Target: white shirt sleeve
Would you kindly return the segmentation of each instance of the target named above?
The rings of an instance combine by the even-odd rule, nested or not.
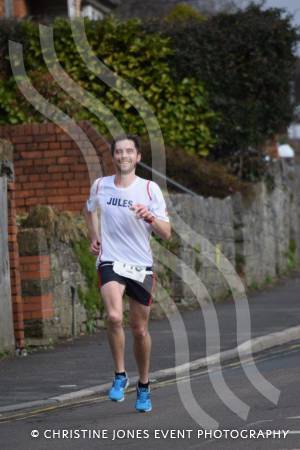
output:
[[[99,202],[99,195],[100,184],[101,178],[97,178],[93,183],[90,190],[90,194],[89,198],[86,203],[87,209],[90,212],[94,212],[100,207]]]
[[[151,196],[151,202],[149,210],[157,217],[157,219],[169,222],[169,219],[165,200],[163,196],[163,194],[158,184],[152,181],[151,181],[149,185],[149,188]]]

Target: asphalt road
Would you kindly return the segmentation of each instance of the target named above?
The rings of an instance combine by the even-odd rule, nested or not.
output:
[[[114,369],[105,329],[91,336],[82,336],[75,339],[71,339],[52,348],[35,351],[24,358],[7,358],[0,361],[0,407],[26,402],[44,399],[111,382]],[[177,328],[178,323],[171,325],[174,316],[161,320],[150,321],[150,331],[152,339],[151,372],[176,366],[174,339],[186,336],[189,344],[190,361],[219,352],[219,343],[222,351],[235,348],[237,344],[237,334],[242,342],[249,339],[247,328],[237,330],[236,305],[231,299],[223,303],[214,305],[220,329],[219,335],[211,333],[211,327],[207,327],[204,318],[205,308],[179,313],[184,325],[183,334],[181,326]],[[300,272],[296,271],[292,277],[285,278],[259,292],[249,294],[249,304],[245,307],[239,304],[240,314],[247,317],[247,309],[249,306],[251,321],[251,337],[254,338],[283,330],[300,324],[300,304],[299,300],[300,284]],[[133,355],[131,330],[126,328],[126,368],[130,376],[138,375]],[[176,348],[176,355],[186,357],[186,348]]]
[[[171,379],[152,385],[153,411],[147,414],[138,413],[134,411],[135,394],[133,388],[127,395],[124,403],[114,403],[99,397],[79,404],[17,417],[0,422],[0,450],[37,450],[115,449],[119,448],[132,449],[195,449],[210,448],[214,450],[235,449],[239,450],[300,449],[300,342],[290,344],[258,355],[255,359],[255,364],[260,373],[280,391],[280,397],[277,405],[264,398],[248,380],[239,361],[223,365],[222,372],[225,381],[231,391],[251,409],[246,420],[239,417],[239,408],[234,414],[215,391],[212,383],[218,383],[220,371],[214,368],[209,375],[205,370],[195,372],[177,382]],[[217,422],[217,429],[203,429],[198,412],[199,406]],[[230,392],[225,399],[231,406],[232,400]],[[254,367],[253,361],[243,362],[250,368]],[[39,433],[39,437],[31,437],[32,430]],[[183,402],[179,393],[183,391]],[[285,438],[283,432],[288,432]],[[221,393],[226,394],[224,388]],[[278,434],[271,434],[274,430]],[[184,402],[188,405],[185,409]]]

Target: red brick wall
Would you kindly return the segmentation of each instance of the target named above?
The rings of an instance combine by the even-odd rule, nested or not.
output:
[[[3,17],[5,13],[4,6],[4,0],[0,0],[0,17]]]
[[[19,18],[21,18],[27,15],[28,13],[28,9],[26,0],[14,0],[13,5],[13,9],[14,17]]]
[[[24,348],[24,319],[42,318],[48,318],[52,316],[52,297],[42,295],[38,298],[22,298],[20,272],[22,277],[39,275],[41,280],[45,273],[26,273],[24,256],[21,257],[21,267],[17,237],[16,214],[27,211],[32,205],[45,204],[53,206],[60,210],[67,210],[80,213],[89,193],[91,183],[97,176],[114,174],[114,169],[108,145],[87,121],[77,123],[82,132],[75,135],[75,142],[66,131],[66,123],[62,127],[49,123],[0,126],[0,137],[12,142],[14,150],[15,183],[9,183],[9,194],[8,198],[9,210],[9,242],[12,298],[16,344],[18,348]],[[41,260],[34,262],[40,266]]]
[[[29,256],[20,256],[20,265],[21,281],[28,280],[47,280],[51,277],[50,260],[50,255],[31,255]],[[52,293],[42,293],[38,295],[31,296],[23,295],[23,311],[24,321],[35,319],[43,319],[52,318],[54,313],[53,306],[53,298]]]
[[[90,189],[91,182],[97,177],[114,173],[113,166],[108,145],[87,121],[83,121],[78,124],[83,133],[77,133],[76,142],[60,127],[51,123],[18,125],[14,126],[0,126],[0,137],[5,138],[14,145],[14,160],[16,192],[16,207],[18,213],[26,211],[33,205],[44,204],[53,206],[60,210],[69,210],[77,213],[81,211]],[[91,180],[89,177],[88,166],[90,170]]]
[[[27,15],[28,13],[28,9],[26,0],[14,0],[13,3],[13,16],[17,18],[21,18]],[[5,0],[0,0],[0,17],[3,17],[5,14]]]
[[[15,199],[15,183],[13,182],[8,183],[8,237],[10,261],[10,270],[11,286],[12,304],[16,347],[20,348],[24,348],[24,327],[23,306],[21,290],[20,268],[19,253],[17,238],[16,212]]]

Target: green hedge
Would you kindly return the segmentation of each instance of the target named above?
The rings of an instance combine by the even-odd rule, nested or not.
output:
[[[172,79],[168,59],[172,53],[169,43],[169,38],[163,37],[155,33],[146,33],[138,20],[131,20],[125,23],[120,23],[110,18],[103,21],[85,21],[87,34],[90,44],[98,57],[109,67],[131,83],[149,103],[159,121],[165,140],[171,145],[179,145],[191,153],[206,155],[215,143],[211,130],[216,120],[216,116],[208,106],[206,94],[202,84],[187,75],[177,82]],[[0,71],[0,123],[19,123],[45,120],[19,93],[9,67],[7,41],[12,38],[23,43],[26,69],[33,84],[42,95],[76,120],[90,120],[102,134],[107,135],[107,120],[102,122],[89,111],[70,98],[55,82],[47,70],[42,55],[39,38],[38,24],[26,21],[13,25],[12,21],[0,30],[0,58],[4,61]],[[138,111],[123,98],[100,81],[87,68],[77,52],[73,39],[69,22],[63,19],[58,19],[53,23],[55,48],[60,62],[68,74],[84,88],[103,102],[120,122],[126,131],[146,135],[147,131]]]
[[[204,85],[209,94],[209,103],[212,110],[219,114],[221,119],[213,130],[218,139],[213,154],[219,157],[225,157],[237,152],[246,153],[251,146],[255,147],[262,143],[269,137],[285,129],[292,117],[293,105],[291,99],[291,85],[293,81],[296,60],[294,52],[297,41],[297,30],[292,26],[290,17],[284,15],[282,10],[276,8],[264,10],[261,6],[251,4],[245,11],[240,10],[232,14],[219,13],[200,22],[192,21],[167,26],[161,22],[143,26],[150,31],[161,31],[165,37],[170,37],[174,53],[168,56],[174,79],[178,82],[188,76],[194,77]]]

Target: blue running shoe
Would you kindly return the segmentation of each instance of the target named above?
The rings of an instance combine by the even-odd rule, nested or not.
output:
[[[150,387],[146,388],[140,387],[137,386],[137,397],[135,405],[136,410],[140,412],[150,412],[152,409],[152,405],[150,395]]]
[[[125,396],[125,390],[129,385],[129,380],[127,376],[120,375],[116,375],[113,380],[112,386],[109,391],[108,395],[110,400],[120,402],[124,400]]]

